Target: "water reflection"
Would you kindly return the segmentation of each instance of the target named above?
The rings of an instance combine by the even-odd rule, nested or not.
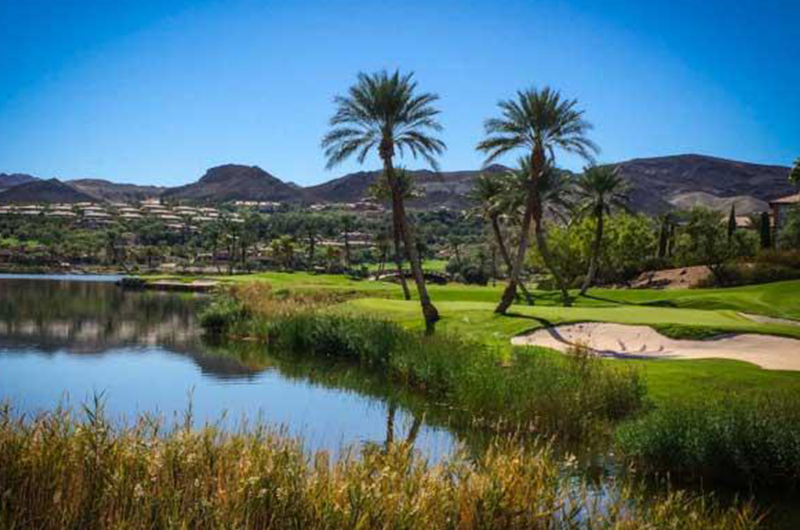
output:
[[[255,418],[285,426],[291,434],[302,435],[310,449],[328,449],[334,452],[349,444],[385,444],[401,438],[412,442],[435,459],[453,450],[459,438],[476,447],[466,431],[454,436],[447,411],[351,365],[268,353],[257,344],[214,344],[204,340],[196,318],[199,307],[208,301],[203,295],[125,291],[108,282],[86,282],[57,278],[48,280],[0,278],[0,399],[10,399],[26,412],[51,409],[67,397],[73,406],[99,392],[106,392],[110,414],[128,419],[140,412],[155,412],[170,417],[184,412],[192,404],[196,423],[215,422],[226,416],[231,427],[244,419],[252,422]]]

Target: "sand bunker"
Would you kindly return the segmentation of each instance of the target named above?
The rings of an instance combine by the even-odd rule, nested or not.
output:
[[[800,340],[796,339],[754,334],[725,335],[711,340],[675,340],[662,335],[650,327],[604,323],[581,323],[538,330],[530,334],[513,338],[511,344],[544,346],[563,351],[576,344],[583,344],[599,355],[621,358],[662,359],[696,359],[713,358],[746,361],[767,369],[780,370],[800,370]]]

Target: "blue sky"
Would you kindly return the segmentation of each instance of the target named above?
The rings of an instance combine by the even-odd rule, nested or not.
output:
[[[523,87],[550,85],[579,100],[595,129],[592,137],[602,148],[601,161],[693,152],[760,163],[789,165],[800,153],[800,0],[638,1],[543,0],[354,2],[350,1],[194,0],[0,0],[0,172],[24,172],[44,177],[74,178],[93,177],[125,182],[176,185],[195,180],[210,166],[231,162],[258,165],[282,179],[308,186],[359,168],[355,161],[326,172],[319,144],[333,110],[332,97],[347,90],[357,72],[399,68],[414,71],[422,89],[439,93],[447,152],[440,161],[443,169],[479,168],[483,158],[473,148],[481,138],[483,120],[496,114],[496,102]],[[577,170],[580,161],[562,156],[561,165]],[[366,162],[365,169],[378,167],[374,158]],[[409,168],[422,165],[407,159]]]

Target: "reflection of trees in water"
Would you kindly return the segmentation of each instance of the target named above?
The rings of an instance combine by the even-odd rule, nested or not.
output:
[[[47,355],[59,352],[82,355],[99,355],[124,349],[129,354],[147,354],[147,347],[157,347],[167,352],[190,358],[205,375],[224,380],[255,380],[263,372],[273,370],[283,378],[321,387],[358,394],[386,406],[386,435],[382,445],[398,441],[415,442],[423,424],[453,430],[473,448],[476,438],[467,428],[459,429],[450,409],[429,402],[423,397],[352,364],[266,352],[265,346],[252,343],[213,344],[203,339],[196,315],[203,298],[185,294],[124,290],[111,283],[28,280],[0,280],[0,348],[6,354],[19,350]],[[399,414],[411,419],[405,434],[396,421]]]
[[[125,291],[110,283],[63,281],[17,280],[0,280],[3,296],[0,300],[0,333],[4,344],[34,345],[44,351],[63,350],[79,353],[101,353],[115,347],[134,345],[186,346],[198,343],[199,329],[195,316],[200,299],[166,293]]]
[[[469,416],[446,405],[433,402],[428,398],[382,376],[368,371],[356,364],[338,360],[307,357],[277,352],[270,352],[262,345],[243,341],[216,345],[214,350],[218,356],[235,358],[242,365],[256,372],[273,370],[284,378],[324,388],[355,393],[386,405],[386,428],[383,443],[366,442],[371,446],[377,447],[399,442],[415,443],[423,425],[446,430],[454,434],[472,455],[476,455],[487,448],[492,438],[492,433],[474,428],[471,424]],[[410,419],[408,428],[404,433],[403,425],[398,425],[398,414]]]

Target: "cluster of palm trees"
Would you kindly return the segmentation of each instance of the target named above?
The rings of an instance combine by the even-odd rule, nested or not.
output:
[[[544,228],[545,214],[560,215],[566,208],[566,181],[556,167],[556,153],[575,153],[592,165],[599,148],[587,136],[593,127],[584,117],[575,99],[564,99],[558,91],[547,88],[518,91],[515,99],[499,101],[500,116],[485,121],[485,137],[476,148],[486,155],[485,164],[489,164],[501,156],[514,151],[522,151],[518,170],[503,176],[484,175],[479,179],[475,193],[483,204],[484,216],[492,227],[501,256],[508,270],[508,284],[495,311],[504,314],[512,304],[519,288],[531,298],[521,281],[531,231],[535,235],[537,247],[552,275],[561,288],[565,303],[569,302],[569,295],[548,252]],[[406,215],[404,200],[409,194],[408,182],[394,165],[395,156],[409,155],[426,160],[433,169],[438,169],[437,157],[445,151],[447,145],[435,135],[443,130],[437,118],[440,112],[434,105],[439,98],[436,94],[418,92],[414,75],[383,71],[371,74],[361,73],[347,94],[335,97],[336,112],[330,120],[331,130],[323,137],[322,144],[330,168],[354,156],[361,164],[371,152],[376,152],[383,163],[384,191],[392,203],[394,237],[401,240],[416,286],[428,334],[434,333],[439,314],[427,291],[413,231]],[[574,190],[598,219],[592,263],[582,290],[588,289],[596,275],[602,237],[602,215],[621,198],[624,183],[609,167],[590,165]],[[510,250],[503,239],[499,224],[509,218],[519,226],[515,252]]]

